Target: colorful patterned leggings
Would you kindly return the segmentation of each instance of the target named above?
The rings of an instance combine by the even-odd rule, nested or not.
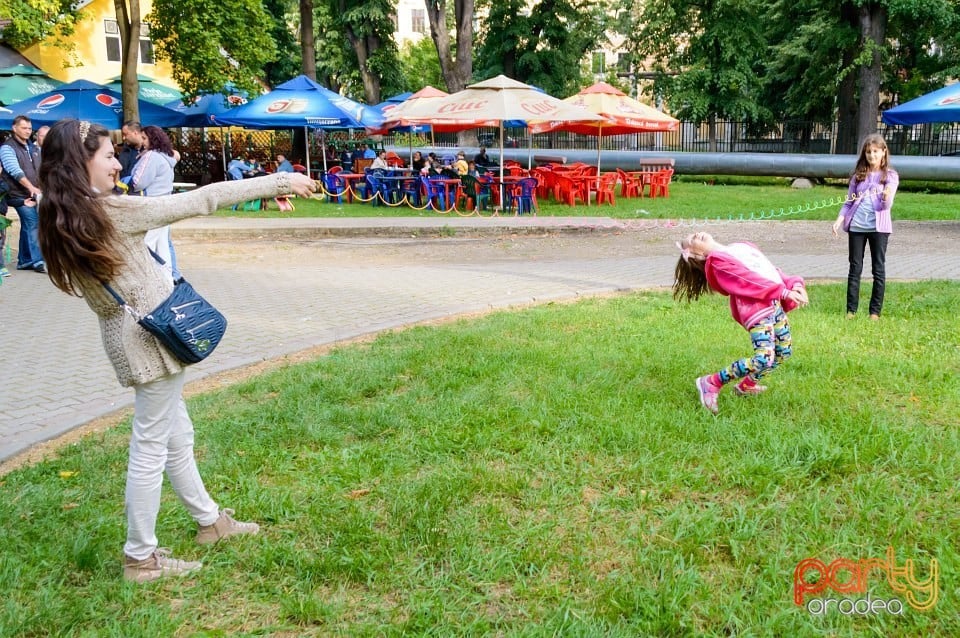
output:
[[[718,373],[719,378],[724,385],[733,379],[740,379],[749,375],[755,382],[792,355],[792,340],[788,318],[782,308],[778,305],[775,312],[748,329],[754,349],[753,357],[740,359]]]

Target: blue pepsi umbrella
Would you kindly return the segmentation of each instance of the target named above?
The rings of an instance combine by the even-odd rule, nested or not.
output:
[[[93,122],[112,130],[120,129],[124,120],[121,95],[101,85],[84,80],[78,80],[58,87],[54,90],[7,106],[12,114],[0,113],[0,128],[9,128],[15,116],[26,115],[31,119],[34,127],[53,124],[61,119],[74,118]],[[140,121],[144,124],[149,124],[165,127],[182,126],[183,115],[162,106],[139,99]]]
[[[278,86],[274,90],[232,110],[217,120],[223,124],[258,129],[276,129],[304,127],[326,129],[377,128],[382,122],[382,118],[376,109],[356,102],[327,89],[305,76],[301,75]]]
[[[218,117],[237,107],[244,104],[248,101],[242,95],[217,93],[203,95],[188,103],[178,100],[171,101],[163,106],[180,113],[185,117],[182,126],[201,128],[215,126],[225,126]]]
[[[907,125],[938,122],[960,122],[960,83],[947,86],[885,111],[881,114],[883,122],[889,125]]]

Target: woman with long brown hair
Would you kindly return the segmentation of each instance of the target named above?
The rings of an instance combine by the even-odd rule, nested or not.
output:
[[[197,543],[210,544],[232,535],[258,533],[259,525],[234,520],[230,509],[221,509],[205,490],[194,456],[194,429],[182,397],[184,370],[180,362],[118,305],[102,284],[108,284],[141,315],[149,312],[172,293],[173,283],[144,246],[145,232],[192,216],[210,214],[219,207],[256,198],[295,194],[308,197],[314,190],[314,183],[307,176],[285,173],[239,182],[213,184],[188,193],[151,198],[112,195],[119,166],[107,129],[93,123],[69,119],[56,123],[46,136],[39,176],[45,192],[40,204],[40,244],[46,252],[49,277],[63,292],[82,297],[98,317],[105,349],[121,385],[134,387],[135,399],[125,492],[127,532],[123,577],[137,583],[199,570],[201,563],[176,559],[158,547],[155,529],[164,470],[178,496],[198,524]]]

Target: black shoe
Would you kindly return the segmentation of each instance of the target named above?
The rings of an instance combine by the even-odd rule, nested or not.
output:
[[[33,270],[38,273],[46,273],[45,263],[42,261],[37,263],[33,266]]]

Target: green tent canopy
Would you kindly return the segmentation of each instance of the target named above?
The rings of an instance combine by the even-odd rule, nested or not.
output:
[[[9,105],[45,93],[53,91],[63,83],[54,79],[38,68],[22,64],[19,64],[0,69],[0,104]]]
[[[138,73],[139,89],[139,99],[147,100],[156,104],[163,105],[176,100],[181,100],[182,94],[176,89],[163,85],[152,78]],[[110,80],[106,85],[110,89],[122,94],[122,84],[120,75]]]

